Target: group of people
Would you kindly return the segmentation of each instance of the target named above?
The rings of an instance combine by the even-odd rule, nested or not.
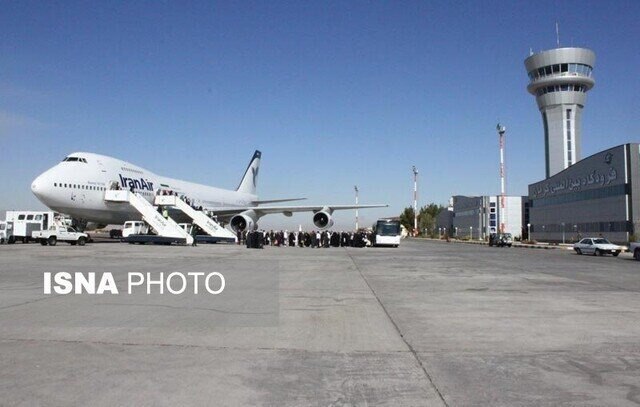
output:
[[[179,194],[175,191],[166,189],[158,189],[156,192],[157,195],[162,196],[176,196],[180,199],[182,200],[193,209],[196,210],[202,211],[204,207],[200,206],[196,205],[196,204],[195,200],[190,198],[187,196],[183,194]]]
[[[303,247],[318,248],[341,247],[363,247],[371,245],[371,240],[367,233],[360,231],[353,232],[319,231],[304,232],[304,231],[295,232],[283,231],[268,231],[262,230],[257,231],[238,233],[238,244],[245,244],[251,248],[259,248],[265,246],[288,247]]]

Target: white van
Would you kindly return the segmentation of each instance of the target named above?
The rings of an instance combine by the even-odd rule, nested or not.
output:
[[[124,223],[122,233],[122,237],[125,238],[131,235],[143,235],[149,233],[149,227],[145,222],[141,221],[128,221]]]

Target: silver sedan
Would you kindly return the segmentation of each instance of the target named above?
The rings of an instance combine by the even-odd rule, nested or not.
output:
[[[622,247],[613,244],[606,239],[602,238],[585,238],[576,243],[575,243],[573,247],[577,254],[591,254],[595,255],[600,256],[607,254],[611,254],[614,256],[618,256],[622,250]]]

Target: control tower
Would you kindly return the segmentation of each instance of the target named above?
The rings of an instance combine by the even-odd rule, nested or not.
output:
[[[546,177],[548,178],[570,166],[581,159],[581,120],[582,112],[586,99],[586,93],[596,84],[591,74],[595,63],[595,55],[592,50],[581,48],[557,48],[530,55],[524,62],[530,81],[527,90],[536,97],[537,104],[542,114],[545,140],[545,153]]]

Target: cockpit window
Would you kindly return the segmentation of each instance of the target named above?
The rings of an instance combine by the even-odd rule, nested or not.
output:
[[[65,162],[80,162],[87,163],[87,161],[85,158],[77,157],[67,157],[62,161]]]

